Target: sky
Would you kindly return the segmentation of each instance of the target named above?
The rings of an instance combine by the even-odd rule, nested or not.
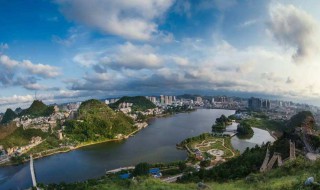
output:
[[[103,98],[127,95],[150,95],[196,93],[201,94],[267,97],[320,105],[320,11],[320,1],[314,0],[305,1],[287,0],[278,1],[270,0],[257,1],[251,0],[115,0],[0,0],[0,111],[4,111],[7,107],[27,107],[36,97],[47,103],[56,103],[94,98]]]

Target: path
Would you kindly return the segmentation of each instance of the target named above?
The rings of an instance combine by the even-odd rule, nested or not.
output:
[[[173,176],[163,179],[161,180],[164,182],[173,183],[171,182],[175,182],[178,180],[176,179],[183,176],[182,172],[181,174],[180,174]]]
[[[37,184],[35,174],[34,168],[33,159],[32,155],[30,155],[30,168],[32,180],[33,187],[37,187]]]

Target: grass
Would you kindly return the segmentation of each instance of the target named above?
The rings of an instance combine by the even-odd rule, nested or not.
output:
[[[47,133],[42,132],[40,129],[28,129],[24,130],[22,129],[24,128],[20,127],[18,128],[8,136],[0,140],[0,145],[3,145],[4,147],[5,148],[17,146],[23,146],[28,145],[31,138],[35,136],[40,136],[43,140],[46,136],[47,138]]]
[[[27,152],[29,154],[30,153],[32,154],[48,150],[60,147],[59,144],[59,140],[56,138],[52,136],[50,136],[46,138],[42,143],[31,149]]]
[[[0,125],[0,140],[5,138],[14,132],[17,128],[16,124],[15,122],[11,122],[11,123],[4,125]]]
[[[284,123],[281,121],[272,120],[260,118],[254,118],[250,119],[246,119],[246,122],[252,127],[254,127],[266,130],[267,129],[275,131],[282,131],[283,129]]]
[[[309,190],[314,189],[320,189],[313,187],[307,187],[303,186],[304,182],[308,177],[313,176],[316,181],[320,181],[320,161],[311,162],[299,156],[296,160],[287,162],[282,167],[274,169],[269,172],[252,174],[243,179],[226,181],[222,183],[211,181],[207,181],[203,182],[210,188],[206,189],[223,190],[280,190],[303,189]],[[104,177],[100,179],[90,180],[78,183],[57,185],[55,189],[71,189],[110,190],[182,190],[197,189],[197,183],[188,183],[184,184],[174,183],[167,183],[160,180],[146,177],[139,177],[134,180],[121,180],[116,176],[112,178]],[[51,189],[47,187],[46,189]]]
[[[204,140],[202,140],[192,141],[186,145],[192,149],[196,149],[196,146],[202,143],[203,144],[211,142],[215,142],[216,143],[211,143],[210,146],[206,147],[199,147],[199,150],[204,153],[212,149],[216,149],[224,151],[224,155],[221,157],[227,158],[225,157],[230,157],[233,155],[232,152],[232,150],[235,154],[238,153],[234,150],[233,149],[231,145],[231,138],[229,137],[214,137],[210,136],[212,137],[208,137]],[[224,147],[223,144],[223,140],[224,142]],[[214,159],[214,156],[211,157]],[[224,148],[227,147],[228,149]],[[203,154],[206,155],[208,154]]]

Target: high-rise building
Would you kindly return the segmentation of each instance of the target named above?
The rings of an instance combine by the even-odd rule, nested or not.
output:
[[[165,101],[164,99],[165,103],[164,101],[165,105],[167,105],[169,104],[169,97],[167,96],[165,96]]]
[[[270,109],[271,107],[270,101],[268,100],[262,100],[262,108],[266,109]]]
[[[170,106],[172,103],[173,97],[171,96],[169,96],[168,103]]]
[[[173,96],[173,101],[176,102],[176,96]]]
[[[109,100],[105,100],[105,104],[109,105],[108,104],[111,102]]]
[[[156,101],[156,97],[151,97],[151,103],[152,101],[155,105]]]
[[[215,101],[213,97],[211,102],[214,103]]]
[[[249,109],[254,110],[260,110],[262,106],[262,102],[261,99],[252,97],[248,100],[248,105]]]
[[[165,100],[163,95],[160,95],[160,103],[163,104],[165,103]]]
[[[200,97],[196,97],[196,101],[197,103],[201,103],[202,102],[202,98]]]

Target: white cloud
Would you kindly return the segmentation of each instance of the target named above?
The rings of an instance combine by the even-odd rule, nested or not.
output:
[[[97,59],[99,55],[99,53],[93,52],[83,52],[85,53],[80,53],[76,54],[73,58],[73,61],[83,66],[88,67],[92,66],[98,63],[98,60]]]
[[[71,20],[78,22],[97,29],[108,34],[118,35],[127,39],[144,40],[149,40],[158,33],[158,26],[155,21],[164,15],[164,14],[173,3],[173,0],[132,0],[128,1],[124,0],[89,0],[91,1],[83,0],[57,0],[56,2],[61,6],[61,10],[64,15]]]
[[[148,69],[158,68],[162,66],[163,61],[161,57],[155,53],[155,51],[153,47],[149,45],[135,45],[129,42],[125,42],[127,43],[117,46],[111,50],[92,52],[86,52],[80,53],[74,56],[73,61],[80,64],[88,67],[90,66],[94,66],[94,68],[100,72],[105,72],[105,67],[110,67],[115,70],[126,69],[131,69],[135,70]]]
[[[178,65],[181,66],[185,66],[189,65],[189,60],[186,58],[178,56],[173,56],[171,57],[174,62]]]
[[[250,19],[252,20],[248,20],[240,24],[238,27],[243,28],[251,26],[256,24],[259,20],[257,19]]]
[[[320,34],[319,23],[310,15],[306,12],[291,5],[272,4],[270,7],[270,16],[271,20],[268,24],[269,30],[275,39],[282,45],[294,49],[294,53],[291,58],[297,63],[311,63],[319,61],[320,43]]]
[[[34,74],[40,76],[44,78],[53,78],[59,76],[60,74],[58,70],[58,68],[48,65],[40,64],[35,64],[33,63],[29,60],[23,60],[20,65],[28,71],[29,73]]]
[[[15,60],[11,60],[8,56],[4,55],[1,55],[0,58],[0,65],[2,65],[6,67],[7,69],[11,69],[19,65],[19,62]]]
[[[59,75],[60,74],[57,67],[54,67],[49,65],[39,64],[35,64],[33,63],[29,60],[24,60],[21,62],[11,59],[6,55],[1,55],[0,58],[0,67],[1,65],[3,66],[7,69],[13,70],[14,69],[23,69],[27,71],[28,73],[33,74],[40,76],[44,78],[53,78]]]
[[[114,61],[117,64],[114,66],[118,67],[116,66],[132,69],[156,68],[160,67],[162,63],[162,59],[158,55],[154,53],[154,51],[152,47],[148,45],[139,46],[133,45],[133,44],[129,42],[125,44],[120,46],[118,51],[118,55],[116,55]]]

